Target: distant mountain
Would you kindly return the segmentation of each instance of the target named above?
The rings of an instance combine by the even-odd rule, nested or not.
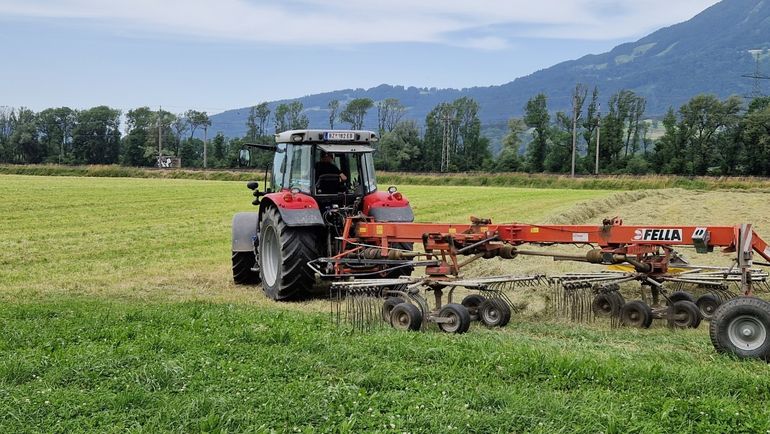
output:
[[[541,92],[549,96],[549,108],[554,111],[569,109],[570,93],[576,83],[583,83],[591,87],[598,86],[604,103],[614,93],[622,89],[630,89],[647,98],[647,115],[660,116],[670,107],[677,108],[697,94],[710,93],[722,97],[751,94],[754,82],[741,75],[754,73],[755,58],[749,50],[763,50],[758,54],[763,73],[770,73],[770,0],[723,0],[688,21],[659,30],[635,42],[623,44],[604,54],[585,56],[577,60],[567,61],[499,86],[477,87],[462,89],[435,89],[382,85],[369,89],[348,89],[296,98],[303,103],[312,128],[328,126],[327,103],[336,98],[343,103],[349,99],[367,97],[377,101],[390,97],[399,99],[408,109],[406,118],[423,122],[428,112],[439,103],[465,96],[475,99],[481,106],[480,116],[487,132],[492,133],[494,145],[499,146],[499,134],[508,117],[521,116],[528,99]],[[248,107],[212,115],[213,129],[229,136],[245,135]],[[372,109],[366,121],[366,126],[373,129],[376,125],[376,110]],[[271,102],[271,111],[280,103],[292,100]]]

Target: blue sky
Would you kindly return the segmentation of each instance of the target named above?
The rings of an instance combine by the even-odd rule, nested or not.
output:
[[[181,112],[192,107],[214,113],[276,99],[290,98],[343,88],[372,87],[383,83],[407,86],[456,88],[502,84],[559,62],[609,50],[621,42],[632,41],[660,27],[687,20],[717,0],[486,0],[464,1],[436,0],[217,0],[0,0],[0,106],[26,106],[36,110],[60,106],[83,108],[104,104],[125,110],[145,105]]]

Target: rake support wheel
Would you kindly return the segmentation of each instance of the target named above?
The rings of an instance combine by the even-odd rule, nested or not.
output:
[[[694,303],[695,299],[689,292],[683,291],[674,291],[668,298],[668,304],[671,305],[679,301],[689,301]]]
[[[443,306],[440,310],[438,316],[442,319],[448,320],[448,322],[439,322],[438,325],[441,330],[448,333],[462,334],[468,331],[471,321],[468,309],[460,304],[451,303]]]
[[[732,354],[739,358],[757,358],[770,362],[770,303],[754,297],[738,297],[725,302],[716,310],[710,324],[709,332],[712,343],[718,352]]]
[[[612,292],[596,294],[592,302],[592,311],[596,316],[607,317],[617,315],[621,310],[624,304],[624,299],[618,292],[614,291]]]
[[[417,331],[421,328],[423,317],[421,311],[415,306],[405,302],[397,305],[391,310],[390,323],[393,328],[404,331]]]
[[[479,311],[479,308],[486,299],[486,298],[478,294],[471,294],[466,296],[462,299],[461,304],[466,307],[471,315],[478,315]]]
[[[284,300],[300,297],[307,294],[313,286],[314,280],[313,272],[307,265],[311,260],[319,257],[317,233],[310,227],[290,227],[286,225],[277,209],[271,206],[263,212],[260,228],[260,242],[259,246],[260,272],[263,289],[267,296],[275,300]]]
[[[621,310],[620,315],[622,324],[626,326],[641,328],[648,328],[652,325],[653,315],[650,306],[639,300],[626,303]]]
[[[697,299],[696,304],[700,311],[703,318],[707,320],[711,320],[715,312],[722,303],[721,298],[714,294],[705,294]]]
[[[503,327],[509,323],[511,316],[511,308],[503,300],[497,299],[487,299],[478,307],[479,318],[487,327]]]
[[[405,303],[405,299],[398,297],[392,297],[385,300],[383,304],[381,312],[383,321],[387,323],[391,323],[391,314],[393,310],[396,306],[400,304]]]
[[[669,326],[675,328],[697,328],[700,324],[702,318],[701,315],[700,310],[696,304],[690,301],[685,300],[681,300],[673,303],[668,309],[668,313],[667,318]]]

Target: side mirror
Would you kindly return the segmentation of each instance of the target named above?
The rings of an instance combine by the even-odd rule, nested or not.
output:
[[[251,158],[251,153],[249,149],[241,149],[239,153],[239,166],[244,167],[248,167],[250,166]]]
[[[247,184],[247,188],[251,190],[257,190],[259,186],[259,183],[256,181],[249,181]]]

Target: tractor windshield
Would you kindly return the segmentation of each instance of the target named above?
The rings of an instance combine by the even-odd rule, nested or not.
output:
[[[372,153],[331,153],[320,150],[316,155],[315,162],[316,194],[335,194],[342,193],[358,195],[366,195],[376,190],[376,184],[374,180],[374,173]]]

